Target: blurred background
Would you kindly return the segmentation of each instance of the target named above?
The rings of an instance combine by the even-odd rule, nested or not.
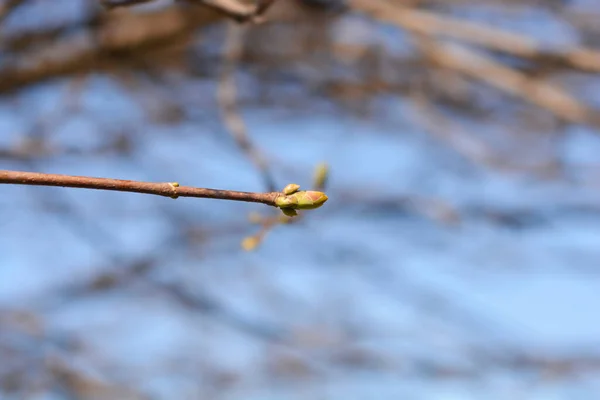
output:
[[[198,1],[159,1],[108,10],[96,0],[1,0],[0,5],[0,168],[150,181],[176,181],[183,185],[249,191],[279,190],[292,181],[306,189],[324,186],[330,201],[289,221],[273,208],[256,204],[87,190],[1,185],[0,203],[0,399],[225,399],[229,400],[370,399],[599,399],[600,391],[600,1],[472,0],[278,0],[267,10],[262,24],[239,24]]]

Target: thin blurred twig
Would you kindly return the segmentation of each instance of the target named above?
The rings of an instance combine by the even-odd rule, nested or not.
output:
[[[247,29],[246,27],[229,24],[226,31],[226,38],[223,50],[223,66],[219,78],[217,96],[223,120],[228,130],[238,145],[247,155],[250,160],[254,163],[261,173],[267,191],[274,191],[276,187],[275,181],[264,157],[261,153],[250,140],[247,127],[237,107],[237,89],[235,79],[235,74],[236,68],[239,64],[243,49],[244,36]]]
[[[564,120],[577,123],[596,125],[600,125],[600,121],[592,110],[577,99],[558,86],[551,83],[546,80],[529,77],[514,69],[501,64],[484,54],[457,43],[444,43],[440,41],[428,40],[420,40],[421,48],[429,59],[444,67],[453,69],[466,75],[484,82],[500,90],[520,97],[540,107],[548,110]]]
[[[357,11],[361,11],[376,19],[396,25],[418,35],[418,43],[421,49],[429,59],[446,68],[452,69],[484,82],[503,91],[520,97],[540,107],[545,108],[566,121],[600,126],[600,122],[594,111],[559,87],[547,81],[530,77],[517,70],[501,64],[485,54],[456,43],[445,43],[435,37],[446,36],[523,57],[559,60],[577,68],[589,71],[600,71],[600,51],[582,48],[576,48],[561,52],[545,52],[543,46],[531,38],[476,23],[456,19],[402,6],[392,5],[382,0],[351,0],[351,4]]]
[[[20,5],[25,1],[23,0],[8,0],[4,3],[0,5],[0,23],[1,23]]]
[[[229,17],[239,22],[244,22],[248,21],[257,22],[262,22],[261,17],[276,0],[258,0],[250,2],[234,0],[187,0],[191,2],[196,2],[201,4],[218,10],[224,13]]]
[[[99,0],[102,5],[103,6],[109,9],[114,9],[114,8],[134,6],[134,5],[143,4],[151,2],[156,0]]]
[[[422,10],[418,10],[404,6],[393,5],[384,0],[349,0],[354,8],[382,21],[395,24],[411,32],[431,36],[436,35],[456,39],[522,57],[535,59],[556,61],[588,72],[600,72],[600,51],[583,47],[571,47],[559,50],[548,49],[533,38],[474,22],[459,19]]]
[[[229,17],[239,22],[253,21],[254,22],[260,22],[260,18],[276,0],[258,0],[250,3],[236,0],[186,0],[191,3],[197,3],[217,10],[225,14]],[[112,9],[122,7],[127,7],[151,2],[155,0],[100,0],[100,2],[105,8]]]

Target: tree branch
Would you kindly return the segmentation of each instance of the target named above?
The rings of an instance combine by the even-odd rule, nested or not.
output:
[[[141,193],[156,195],[174,198],[181,197],[191,197],[219,199],[260,203],[275,206],[275,199],[283,194],[277,192],[263,193],[233,191],[181,186],[175,182],[169,182],[159,183],[91,177],[16,171],[0,170],[0,183],[9,184],[67,187]]]
[[[256,22],[260,22],[260,18],[276,0],[260,0],[256,1],[252,4],[236,0],[187,0],[191,3],[197,3],[219,11],[231,18],[239,22],[245,22],[249,20]],[[140,4],[148,3],[155,0],[100,0],[100,4],[109,9],[132,6]]]
[[[165,182],[159,183],[91,177],[16,171],[0,170],[0,184],[11,184],[79,188],[140,193],[155,195],[174,198],[183,197],[209,198],[216,199],[260,203],[283,209],[308,209],[320,207],[328,199],[324,193],[311,191],[288,194],[280,192],[270,192],[262,193],[212,189],[187,186],[181,186],[176,182]]]
[[[275,1],[276,0],[258,0],[248,4],[247,2],[236,0],[189,0],[187,1],[195,2],[222,12],[230,18],[240,23],[251,21],[255,23],[259,23],[262,22],[262,16]]]
[[[101,5],[108,9],[112,9],[122,7],[127,7],[136,5],[141,4],[148,3],[155,0],[100,0]]]
[[[22,4],[24,0],[8,0],[4,3],[0,5],[0,23],[2,23],[7,16],[13,11]]]
[[[256,166],[261,174],[267,190],[272,191],[276,189],[275,180],[266,159],[261,152],[254,144],[250,138],[247,126],[238,108],[237,89],[235,78],[235,73],[242,57],[244,43],[243,39],[246,32],[246,27],[233,24],[228,24],[223,53],[223,66],[218,79],[217,96],[218,103],[221,110],[222,118],[226,128],[241,149]]]

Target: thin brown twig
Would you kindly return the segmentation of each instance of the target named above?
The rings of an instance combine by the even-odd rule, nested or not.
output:
[[[270,192],[264,193],[211,189],[186,186],[181,186],[176,182],[166,182],[160,183],[102,178],[31,172],[0,170],[0,184],[11,184],[45,186],[79,188],[114,191],[141,193],[174,198],[181,197],[209,198],[216,199],[260,203],[276,207],[276,199],[284,194],[277,192]]]

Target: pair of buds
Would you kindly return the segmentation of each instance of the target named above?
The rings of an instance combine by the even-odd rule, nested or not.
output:
[[[300,186],[296,184],[288,184],[282,191],[280,196],[276,197],[275,204],[276,206],[281,209],[284,214],[290,217],[296,216],[297,214],[296,210],[316,209],[323,205],[328,199],[324,192],[316,191],[299,191]]]

